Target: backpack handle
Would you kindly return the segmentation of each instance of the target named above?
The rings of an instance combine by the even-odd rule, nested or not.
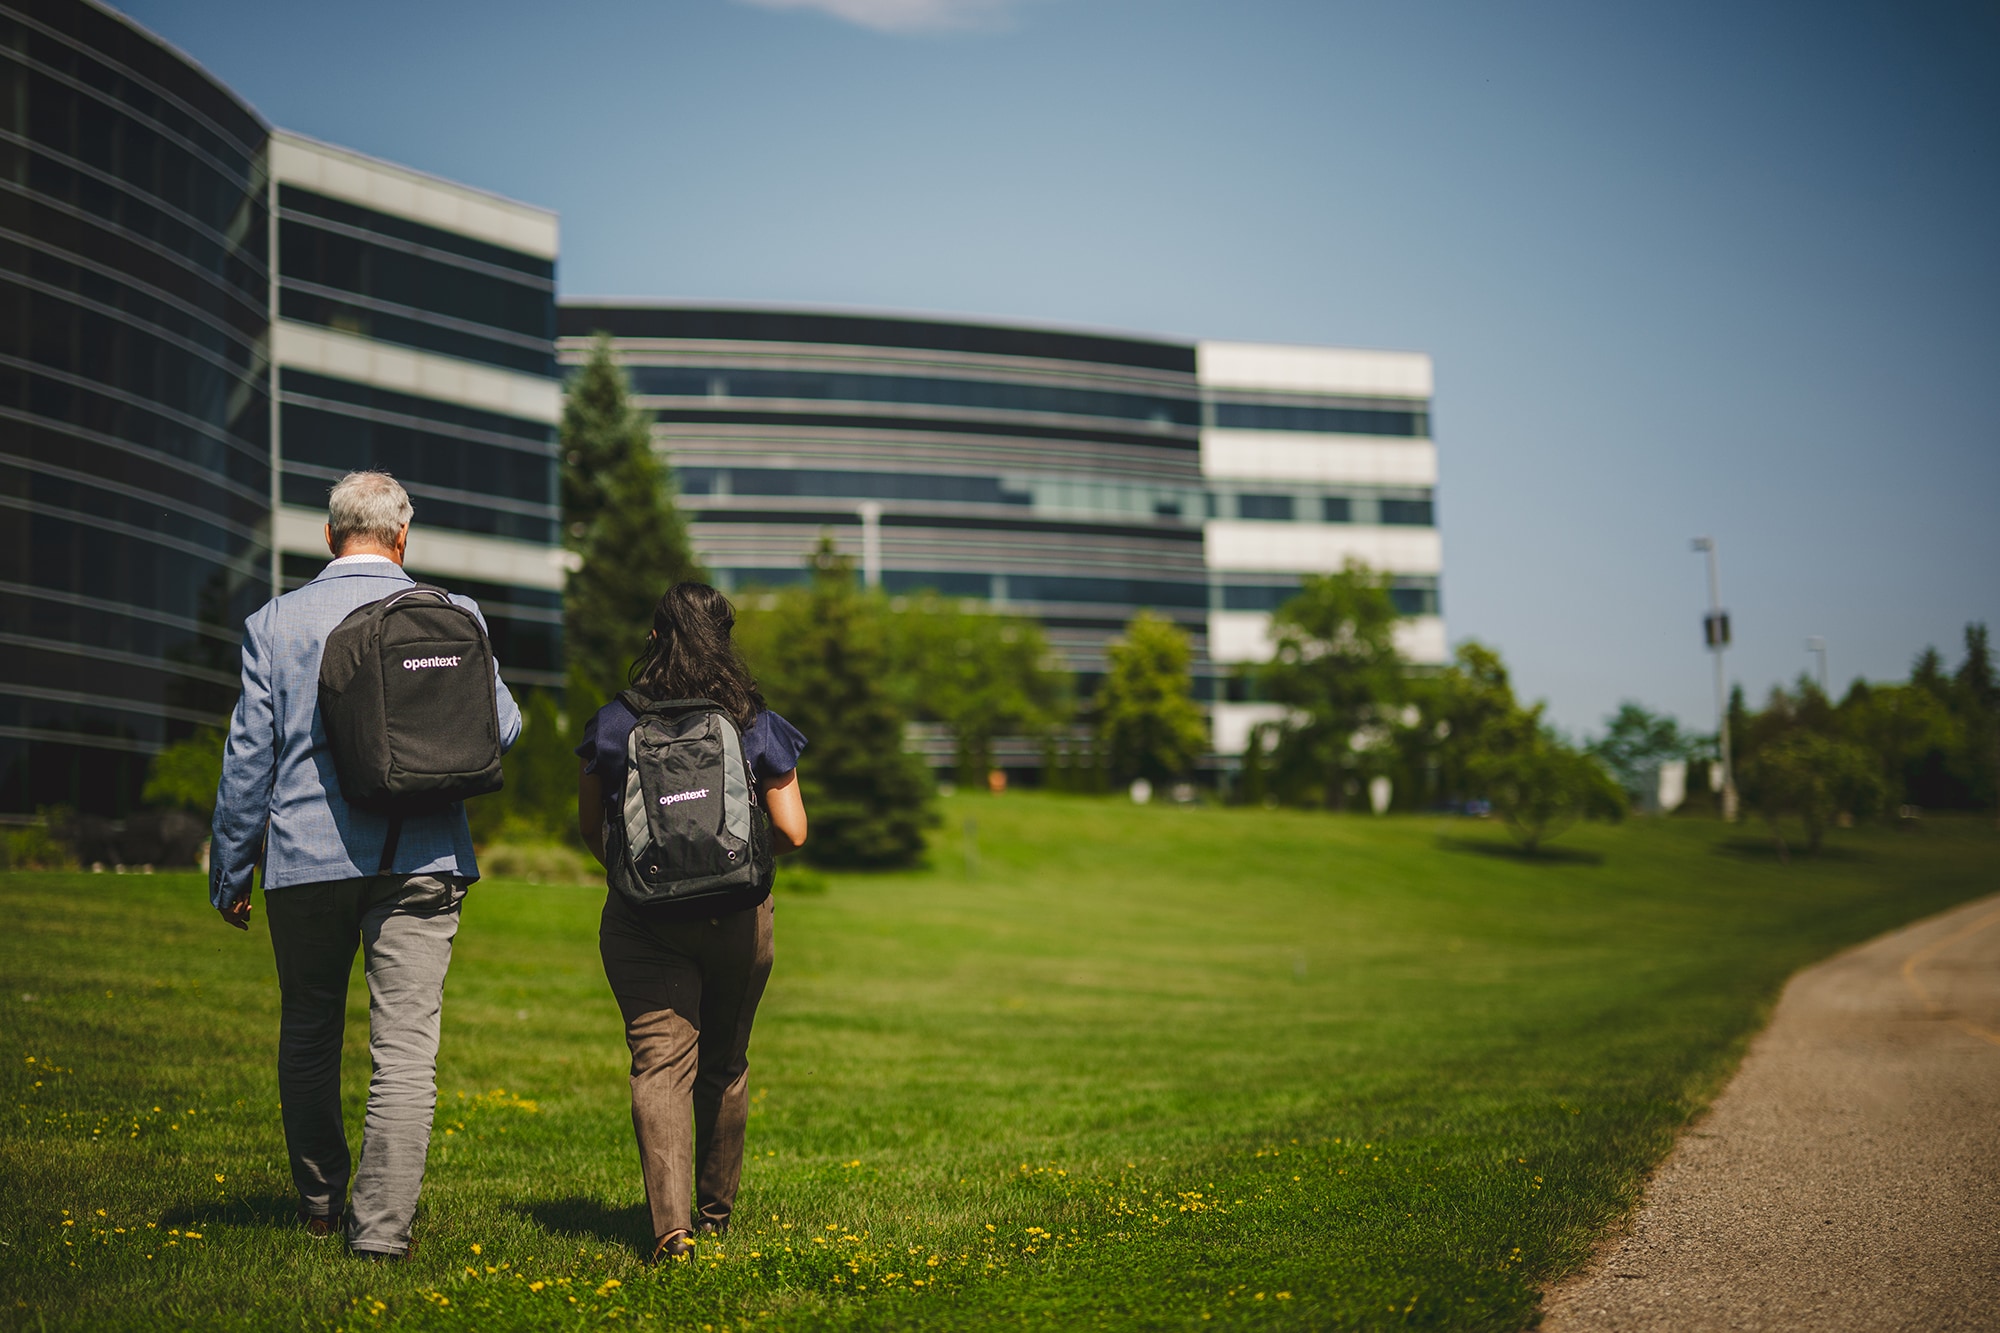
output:
[[[717,702],[704,698],[682,698],[662,700],[652,700],[634,690],[627,689],[616,697],[636,717],[645,715],[648,711],[658,714],[672,714],[703,710],[725,711]]]

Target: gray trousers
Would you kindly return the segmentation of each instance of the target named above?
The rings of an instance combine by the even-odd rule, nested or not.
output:
[[[452,876],[390,875],[283,887],[264,894],[282,998],[278,1067],[282,1115],[294,1181],[307,1213],[336,1217],[347,1203],[349,1244],[356,1250],[401,1254],[409,1247],[436,1101],[435,1078],[443,987],[467,881]],[[356,947],[362,948],[370,1001],[369,1045],[372,1067],[359,1167],[348,1199],[351,1158],[341,1115],[340,1072],[349,978]]]
[[[631,1056],[632,1113],[655,1239],[702,1223],[727,1226],[741,1177],[748,1112],[747,1051],[753,1019],[773,964],[773,901],[715,919],[670,924],[648,919],[612,891],[601,918],[600,949],[607,977],[623,1017]],[[699,1215],[689,1215],[692,1196]]]

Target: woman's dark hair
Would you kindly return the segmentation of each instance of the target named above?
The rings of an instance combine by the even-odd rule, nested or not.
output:
[[[629,669],[628,681],[637,691],[654,699],[706,698],[720,705],[743,728],[766,708],[761,693],[730,638],[736,616],[729,600],[717,589],[699,582],[680,582],[667,589],[655,606],[651,638]]]

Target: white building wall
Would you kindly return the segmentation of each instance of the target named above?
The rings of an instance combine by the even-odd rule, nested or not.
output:
[[[1277,430],[1203,428],[1201,442],[1202,475],[1208,481],[1332,486],[1432,488],[1438,483],[1438,450],[1429,438],[1340,435]],[[1218,518],[1204,524],[1207,567],[1216,575],[1255,574],[1282,576],[1337,572],[1350,558],[1392,574],[1436,576],[1442,572],[1442,542],[1437,528],[1307,521]],[[1434,387],[1433,364],[1425,354],[1264,344],[1203,342],[1197,348],[1197,374],[1204,391],[1406,400],[1426,410]],[[1209,617],[1209,655],[1220,666],[1268,661],[1272,651],[1268,612],[1216,610]],[[1282,718],[1281,706],[1261,703],[1217,703],[1211,712],[1212,742],[1218,754],[1242,754],[1253,727]],[[1443,618],[1420,615],[1397,625],[1396,646],[1410,660],[1434,664],[1447,658]]]
[[[290,367],[399,392],[538,421],[559,421],[562,389],[556,381],[277,318],[273,325],[273,585],[278,586],[278,563],[285,553],[325,558],[324,513],[281,504],[277,479],[284,446],[277,408],[277,371]],[[557,214],[289,132],[277,131],[271,137],[273,311],[277,309],[278,236],[276,186],[290,184],[430,226],[552,260],[558,255]],[[558,590],[564,582],[564,552],[539,544],[424,527],[420,519],[412,528],[409,561],[426,572]]]

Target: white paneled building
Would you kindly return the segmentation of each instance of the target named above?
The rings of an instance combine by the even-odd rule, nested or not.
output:
[[[1271,612],[1295,591],[1303,575],[1337,572],[1349,559],[1361,561],[1392,576],[1392,594],[1407,617],[1397,631],[1404,654],[1416,662],[1442,663],[1447,652],[1439,599],[1442,552],[1434,502],[1439,462],[1428,424],[1433,365],[1426,354],[1206,341],[1197,347],[1197,375],[1205,405],[1200,447],[1202,475],[1210,496],[1204,534],[1205,558],[1213,585],[1207,651],[1218,669],[1269,659]],[[1252,727],[1278,717],[1282,709],[1224,688],[1213,709],[1213,741],[1218,755],[1242,754]]]

